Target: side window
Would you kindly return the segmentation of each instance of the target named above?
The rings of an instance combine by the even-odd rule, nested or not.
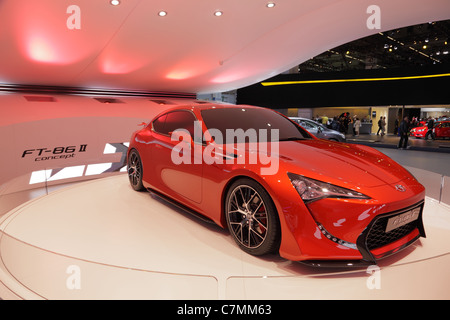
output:
[[[314,129],[318,129],[319,125],[317,123],[309,122],[307,123]]]
[[[192,113],[188,111],[175,111],[168,113],[166,118],[163,133],[165,134],[169,134],[174,131],[178,129],[186,129],[190,133],[193,138],[194,136],[194,123],[196,119]]]
[[[307,130],[311,129],[315,129],[314,128],[310,123],[305,121],[301,121],[300,124],[301,126]]]
[[[159,133],[164,133],[164,125],[166,120],[167,114],[164,114],[153,121],[152,126],[153,130]]]

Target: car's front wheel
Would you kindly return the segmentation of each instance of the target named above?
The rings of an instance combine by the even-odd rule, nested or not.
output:
[[[232,184],[228,190],[225,202],[225,214],[228,228],[234,239],[241,249],[250,254],[255,255],[264,255],[278,250],[280,243],[281,236],[280,225],[276,209],[270,197],[264,188],[256,182],[250,179],[240,179]]]
[[[134,190],[139,191],[144,190],[144,187],[142,181],[142,177],[143,171],[142,162],[139,154],[137,150],[133,149],[134,150],[131,150],[128,157],[127,165],[128,179],[129,177],[130,184]]]

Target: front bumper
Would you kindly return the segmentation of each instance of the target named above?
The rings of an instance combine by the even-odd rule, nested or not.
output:
[[[410,136],[418,138],[425,138],[427,132],[426,131],[424,132],[412,132],[411,131]]]
[[[421,237],[426,237],[422,216],[423,212],[424,200],[409,207],[377,216],[371,221],[357,239],[355,246],[363,258],[358,260],[304,260],[299,262],[312,266],[319,267],[357,267],[377,264],[377,260],[384,258],[400,251],[409,246]],[[397,220],[406,215],[412,215],[413,212],[418,215],[416,219],[409,221],[393,229],[388,227],[389,221]],[[321,231],[330,241],[339,242],[333,235],[327,233],[327,231]]]
[[[420,237],[426,237],[422,219],[424,202],[422,201],[412,206],[401,210],[380,215],[373,219],[365,230],[357,239],[357,246],[362,255],[364,260],[375,263],[377,259],[384,258],[405,248],[411,244]],[[417,219],[413,220],[390,231],[386,231],[389,220],[411,212],[416,210],[419,210]]]

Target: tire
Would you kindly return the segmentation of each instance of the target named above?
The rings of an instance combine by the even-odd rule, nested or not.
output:
[[[239,179],[229,187],[225,201],[225,216],[229,230],[235,241],[242,250],[252,255],[258,256],[268,254],[276,251],[279,249],[281,238],[280,224],[276,208],[271,198],[263,187],[253,180],[249,179]]]
[[[425,140],[433,140],[435,139],[433,133],[431,132],[427,132],[425,138]]]
[[[137,150],[133,149],[129,154],[127,164],[127,172],[131,187],[136,191],[142,191],[145,189],[142,182],[143,168],[141,159],[139,154]]]

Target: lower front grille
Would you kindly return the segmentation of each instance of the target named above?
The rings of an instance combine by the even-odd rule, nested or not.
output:
[[[423,201],[415,205],[398,211],[385,214],[379,216],[374,219],[357,239],[357,246],[363,256],[363,260],[375,262],[375,259],[371,252],[373,250],[384,247],[397,241],[412,233],[416,228],[419,232],[420,236],[425,237],[425,233],[422,220]],[[388,248],[386,254],[390,251],[395,251],[395,248]],[[418,217],[414,220],[408,219],[411,216]]]
[[[379,248],[396,241],[402,238],[410,233],[418,227],[418,220],[413,221],[410,223],[387,232],[385,232],[387,224],[388,218],[381,218],[373,225],[369,232],[367,239],[367,246],[369,250],[371,250]]]

